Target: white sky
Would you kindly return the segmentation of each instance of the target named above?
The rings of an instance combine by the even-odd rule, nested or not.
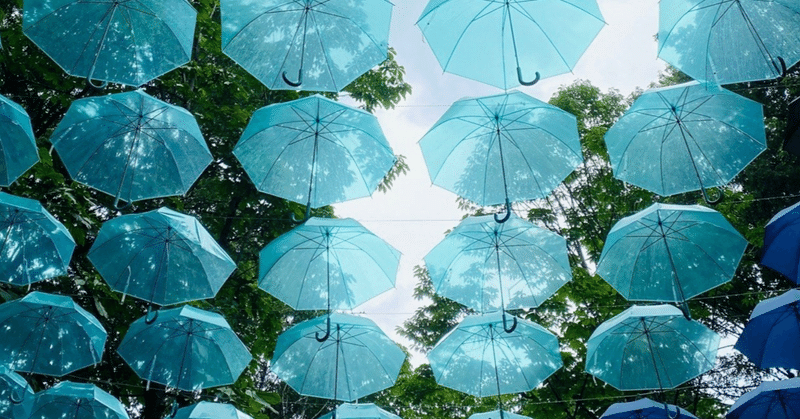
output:
[[[464,97],[477,97],[503,93],[499,89],[457,76],[444,73],[415,24],[428,0],[395,0],[389,43],[397,52],[397,60],[406,70],[405,80],[412,85],[413,93],[392,110],[376,112],[383,130],[395,153],[404,155],[410,167],[409,173],[399,178],[388,193],[335,205],[337,217],[352,217],[402,252],[396,288],[373,299],[353,311],[372,319],[396,342],[409,346],[395,331],[422,303],[411,298],[417,281],[413,276],[413,266],[423,264],[423,257],[444,238],[443,232],[457,225],[463,214],[457,207],[455,195],[431,184],[418,142],[454,101]],[[534,86],[518,89],[543,101],[548,101],[557,89],[578,79],[588,80],[604,91],[614,88],[626,95],[638,87],[646,88],[666,66],[657,56],[657,44],[654,37],[658,29],[658,0],[598,0],[606,25],[570,74],[544,79]],[[416,354],[411,361],[415,366],[426,362],[424,356]]]

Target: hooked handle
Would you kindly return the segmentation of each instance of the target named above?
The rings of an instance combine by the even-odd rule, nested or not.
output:
[[[702,194],[705,202],[710,205],[714,205],[720,202],[723,197],[723,193],[717,188],[713,188],[714,192],[710,195],[707,188],[701,186]]]
[[[149,325],[155,322],[158,316],[158,310],[153,310],[153,306],[152,304],[148,306],[147,312],[145,318],[145,323]],[[150,317],[152,314],[152,318]]]
[[[527,81],[523,80],[523,77],[521,67],[518,66],[517,69],[518,81],[519,81],[521,85],[528,86],[532,86],[537,83],[540,79],[540,75],[539,71],[535,72],[535,79],[531,81]]]
[[[320,332],[316,332],[315,335],[316,340],[321,343],[326,341],[330,336],[331,327],[330,314],[327,316],[326,323],[326,330],[325,334],[321,337],[320,336]]]
[[[290,86],[294,87],[298,87],[302,84],[303,78],[303,71],[302,66],[298,71],[298,80],[295,82],[291,80],[287,77],[287,73],[285,70],[282,74],[282,77],[285,83]]]
[[[499,214],[494,214],[494,218],[496,222],[501,224],[504,223],[509,220],[512,212],[510,202],[508,198],[506,198],[505,209],[506,207],[506,212],[502,217],[498,217]]]
[[[517,325],[517,319],[515,316],[511,316],[513,320],[511,326],[509,327],[507,323],[507,317],[505,312],[504,310],[502,316],[503,326],[503,330],[507,333],[511,333],[516,329]]]
[[[778,62],[777,64],[774,59],[772,61],[773,66],[779,75],[778,79],[779,78],[780,79],[784,78],[787,74],[787,67],[785,61],[782,57],[778,56],[776,58]]]

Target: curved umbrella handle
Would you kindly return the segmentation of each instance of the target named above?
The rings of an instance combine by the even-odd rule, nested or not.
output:
[[[502,224],[509,220],[512,212],[511,207],[511,205],[509,200],[507,197],[506,202],[506,213],[500,218],[497,216],[500,214],[494,214],[494,220],[498,223]]]
[[[114,209],[118,210],[118,211],[126,209],[131,206],[133,202],[131,201],[128,202],[124,205],[120,206],[119,203],[121,200],[119,196],[116,196],[113,205]]]
[[[12,404],[17,405],[21,404],[24,400],[24,396],[20,396],[16,394],[18,393],[12,390],[10,394],[9,400],[10,400]],[[26,388],[30,385],[27,385],[27,383],[25,388]]]
[[[703,196],[705,202],[710,205],[714,205],[720,202],[724,196],[722,192],[718,189],[714,187],[715,193],[709,194],[707,189],[701,186],[701,189]]]
[[[776,58],[778,62],[777,64],[774,59],[773,61],[772,59],[772,64],[777,73],[779,73],[778,79],[784,79],[787,74],[787,67],[785,61],[782,57],[778,56]]]
[[[508,328],[507,321],[507,317],[505,311],[503,311],[502,319],[503,323],[503,330],[507,333],[511,333],[516,329],[517,325],[517,318],[514,316],[512,316],[513,321],[511,326],[509,327]]]
[[[154,323],[158,317],[158,310],[153,310],[152,308],[152,304],[148,306],[147,312],[145,318],[145,323],[149,325]],[[152,318],[150,317],[151,315],[152,313]]]
[[[521,85],[528,86],[532,86],[537,83],[540,79],[540,75],[539,71],[535,72],[535,79],[531,81],[524,81],[523,79],[521,67],[518,66],[517,69],[518,81],[519,81]]]
[[[286,71],[285,70],[282,74],[283,81],[288,85],[294,87],[298,87],[302,84],[303,80],[303,71],[302,66],[298,71],[298,81],[296,82],[292,81],[288,79]]]
[[[331,327],[330,316],[329,314],[326,320],[326,331],[325,333],[321,338],[319,332],[316,332],[315,335],[316,340],[321,343],[326,341],[330,336]]]
[[[670,419],[678,419],[681,415],[679,406],[676,406],[676,415],[672,416],[669,410],[668,405],[665,401],[664,403],[664,407],[666,412],[666,417]]]

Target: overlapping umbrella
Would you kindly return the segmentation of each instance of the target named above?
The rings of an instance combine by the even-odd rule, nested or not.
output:
[[[33,390],[23,377],[1,365],[0,368],[0,419],[17,419],[28,418],[34,403],[35,397]]]
[[[471,415],[468,419],[533,419],[529,417],[517,414],[502,409],[498,409],[493,411],[478,413]]]
[[[110,394],[94,385],[63,381],[52,387],[37,394],[35,403],[29,419],[52,419],[56,418],[69,419],[128,419],[129,416],[121,402]]]
[[[7,187],[32,166],[39,161],[39,157],[29,115],[22,107],[4,96],[0,95],[0,186]]]
[[[610,406],[599,419],[676,419],[680,418],[687,419],[698,419],[694,415],[682,409],[678,406],[659,403],[646,398],[644,398],[631,402],[616,403]]]
[[[343,403],[335,408],[334,411],[319,417],[318,419],[401,419],[400,417],[381,408],[372,403]]]
[[[766,225],[763,250],[761,264],[779,272],[796,284],[800,284],[800,202],[778,212]]]
[[[222,403],[215,403],[202,401],[200,402],[177,410],[169,419],[253,419],[252,417],[240,411],[230,404]]]
[[[757,388],[743,395],[735,402],[726,415],[726,419],[792,419],[800,416],[800,405],[798,401],[800,397],[800,378],[792,378],[787,380],[762,382]]]
[[[800,344],[800,290],[790,290],[779,296],[767,299],[758,303],[754,309],[746,326],[736,343],[735,348],[747,356],[750,361],[760,368],[780,367],[795,369],[800,368],[800,354],[795,350]]]

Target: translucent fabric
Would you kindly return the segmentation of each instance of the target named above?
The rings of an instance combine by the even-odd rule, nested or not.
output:
[[[200,131],[194,116],[184,109],[166,103],[150,96],[142,90],[77,100],[73,103],[51,136],[51,141],[72,179],[127,202],[167,196],[182,195],[187,191],[213,159]]]
[[[26,0],[24,4],[23,32],[67,73],[74,76],[135,86],[140,86],[186,63],[191,59],[197,11],[185,0]]]
[[[116,398],[94,385],[90,384],[77,383],[69,381],[63,381],[52,387],[36,394],[36,401],[30,419],[52,419],[56,418],[85,419],[129,419],[124,405]]]
[[[648,90],[642,94],[616,123],[605,133],[605,140],[614,174],[616,178],[663,196],[704,189],[727,184],[766,148],[766,140],[762,105],[726,90],[695,82],[691,82],[678,85]]]
[[[480,312],[537,307],[572,278],[567,252],[566,240],[553,232],[539,227],[513,215],[504,223],[496,223],[493,214],[465,219],[425,256],[425,263],[435,291],[439,295],[456,301]]]
[[[731,280],[747,246],[747,241],[720,213],[709,208],[697,205],[682,205],[654,204],[644,210],[618,221],[608,233],[597,268],[597,273],[628,300],[639,301],[682,302]]]
[[[362,110],[349,107],[319,96],[311,96],[293,101],[270,105],[255,112],[233,151],[257,189],[262,192],[315,208],[362,197],[371,196],[384,177],[393,166],[396,159],[379,125],[376,117]]]
[[[665,403],[659,403],[646,398],[643,398],[635,401],[616,403],[612,404],[603,414],[599,419],[676,419],[680,418],[687,419],[696,419],[698,418],[684,409],[674,405],[665,405]]]
[[[726,419],[789,419],[798,417],[800,413],[800,378],[792,378],[779,381],[764,381],[755,389],[741,396],[731,407],[726,415]]]
[[[274,90],[289,89],[311,91],[339,92],[354,80],[387,58],[387,45],[393,4],[387,0],[221,0],[222,30],[222,51],[269,88]]]
[[[672,389],[710,370],[715,366],[720,337],[701,323],[686,319],[680,309],[670,305],[633,306],[598,326],[587,342],[586,371],[621,391],[633,390]]]
[[[32,408],[35,397],[33,390],[23,377],[7,368],[0,365],[0,419],[28,419]]]
[[[74,240],[65,226],[57,220],[37,201],[0,192],[0,273],[0,282],[21,286],[66,274],[75,246]]]
[[[39,161],[39,157],[29,115],[22,107],[4,96],[0,95],[0,186],[7,187],[32,166]]]
[[[800,284],[800,202],[780,211],[766,224],[763,250],[761,264],[779,272],[796,284]]]
[[[742,353],[759,368],[783,368],[800,369],[800,355],[796,350],[800,345],[800,290],[789,290],[781,295],[761,301],[754,309],[748,322],[735,345],[735,349]]]
[[[561,354],[556,336],[538,324],[525,320],[507,316],[508,323],[504,326],[503,312],[493,312],[487,314],[467,316],[453,329],[443,336],[428,354],[428,359],[436,381],[440,385],[478,397],[496,396],[500,394],[519,393],[529,391],[536,387],[562,366]],[[505,326],[511,330],[511,319],[516,320],[516,326],[511,333],[504,331]]]
[[[240,411],[234,405],[223,403],[215,403],[202,401],[200,402],[180,409],[169,419],[253,419],[252,417]]]
[[[321,316],[298,324],[279,335],[277,341],[271,364],[272,371],[301,395],[344,401],[353,401],[393,386],[405,359],[405,353],[371,320],[356,316],[333,313],[330,317],[330,330],[327,326],[328,316]]]
[[[588,47],[605,24],[596,0],[563,0],[541,1],[517,0],[429,0],[417,23],[444,71],[465,77],[504,89],[514,88],[523,82],[531,82],[537,73],[543,78],[570,72]]]
[[[694,79],[726,84],[777,78],[782,74],[781,58],[787,67],[791,67],[800,60],[800,37],[794,36],[800,29],[800,20],[796,19],[800,11],[800,3],[788,0],[662,0],[659,4],[658,56]]]
[[[542,198],[548,195],[583,161],[575,117],[567,112],[520,92],[516,92],[486,97],[461,99],[453,104],[419,142],[432,182],[464,198],[483,206],[502,204],[508,199],[513,202]]]
[[[202,299],[213,298],[236,267],[234,262],[196,218],[163,207],[149,212],[119,216],[104,223],[88,253],[88,258],[113,290],[159,305],[169,305]]]
[[[351,309],[379,294],[394,287],[401,253],[353,219],[312,218],[269,243],[259,254],[259,287],[297,310],[338,309]]]
[[[319,417],[318,419],[400,419],[400,417],[381,408],[372,403],[358,403],[354,404],[348,403],[343,403],[335,408],[335,411]]]
[[[68,297],[34,291],[20,299],[9,301],[0,305],[0,364],[19,372],[28,372],[59,377],[100,362],[103,354],[107,333],[98,320]]]
[[[494,410],[489,412],[477,413],[470,416],[469,419],[531,419],[530,417],[517,414],[508,411],[502,410]]]
[[[144,316],[138,319],[130,326],[117,351],[126,363],[144,380],[187,391],[196,391],[202,389],[233,384],[248,365],[252,358],[248,350],[221,315],[189,306],[183,306],[178,308],[156,311],[155,321]]]

